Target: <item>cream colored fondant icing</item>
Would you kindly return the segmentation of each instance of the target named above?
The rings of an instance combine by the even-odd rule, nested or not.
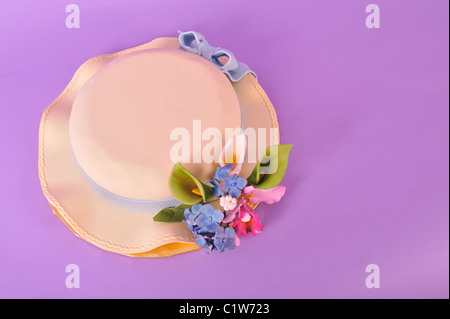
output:
[[[179,46],[178,38],[158,38],[150,42],[115,53],[95,57],[85,62],[75,73],[73,78],[61,94],[45,110],[41,120],[39,134],[39,153],[38,168],[42,189],[54,212],[77,236],[105,250],[129,256],[146,257],[166,257],[199,249],[194,240],[192,233],[184,223],[162,223],[153,221],[153,214],[143,214],[121,208],[104,199],[87,181],[76,164],[70,147],[68,125],[74,102],[84,85],[96,74],[113,62],[126,56],[145,50],[170,49],[177,50]],[[274,108],[256,79],[250,73],[238,82],[232,84],[242,106],[245,127],[272,129],[279,128]],[[272,144],[280,143],[277,130],[272,134],[265,136],[266,142]],[[240,175],[248,177],[255,164],[245,162]],[[166,180],[161,186],[168,185]]]
[[[217,128],[224,132],[225,128],[237,128],[241,126],[241,116],[238,98],[233,87],[227,78],[218,68],[199,56],[176,49],[151,49],[137,52],[115,59],[100,70],[84,84],[74,101],[70,117],[69,133],[72,150],[79,164],[86,174],[100,186],[117,195],[129,198],[147,200],[171,198],[168,181],[173,164],[170,157],[170,150],[178,140],[170,141],[170,135],[173,129],[184,128],[190,132],[190,156],[193,161],[193,120],[201,120],[202,130],[211,127]],[[191,164],[182,164],[201,180],[207,181],[212,175],[217,164]],[[201,147],[205,146],[209,141],[203,141]]]

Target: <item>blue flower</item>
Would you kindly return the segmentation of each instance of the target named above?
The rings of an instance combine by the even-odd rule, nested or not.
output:
[[[241,194],[242,188],[243,190],[247,183],[247,179],[240,177],[238,175],[234,174],[225,180],[222,185],[222,190],[224,193],[228,192],[228,194],[235,198],[238,198]]]
[[[213,186],[212,189],[213,194],[215,197],[219,197],[222,196],[222,192],[219,182],[216,181],[216,180],[212,180],[210,181]]]
[[[197,235],[195,242],[198,246],[203,247],[204,247],[207,253],[210,254],[211,252],[214,248],[214,246],[211,239],[210,238],[199,235]]]
[[[203,205],[199,204],[194,204],[191,209],[185,209],[184,214],[185,218],[187,219],[184,221],[188,223],[188,228],[192,231],[195,236],[201,228],[199,226],[195,224],[195,219],[198,215]]]
[[[202,207],[202,205],[200,204],[195,204],[189,209],[190,208],[185,209],[184,214],[184,215],[187,221],[189,219],[191,215],[195,215],[196,217],[200,211]]]
[[[224,228],[218,225],[223,220],[224,216],[223,212],[219,210],[215,210],[210,204],[200,205],[202,204],[196,204],[184,211],[185,221],[193,233],[197,245],[204,248],[208,254],[213,250],[217,250],[220,252],[233,250],[236,246],[235,240],[236,234],[234,229],[230,227]]]
[[[218,227],[213,238],[214,247],[220,252],[223,252],[224,250],[229,251],[233,250],[236,246],[235,240],[234,239],[236,235],[235,231],[233,228],[229,227],[224,228],[222,227]]]
[[[212,179],[214,180],[221,181],[222,181],[228,178],[229,177],[229,173],[228,171],[232,169],[234,166],[234,164],[229,164],[222,167],[218,167]]]
[[[206,204],[202,206],[201,204],[194,204],[191,209],[186,209],[184,212],[185,217],[189,227],[192,231],[194,235],[201,233],[211,233],[215,231],[219,227],[218,224],[223,220],[224,216],[223,212],[219,210],[215,210],[210,204]]]

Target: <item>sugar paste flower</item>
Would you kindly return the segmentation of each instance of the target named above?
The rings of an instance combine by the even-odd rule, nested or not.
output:
[[[202,206],[201,204],[194,204],[191,209],[187,209],[184,211],[184,215],[188,224],[190,229],[195,233],[193,234],[201,233],[214,232],[218,228],[219,224],[223,219],[224,215],[220,210],[215,210],[210,204],[206,204]]]
[[[214,247],[220,252],[224,251],[225,250],[229,251],[233,250],[236,246],[235,237],[236,237],[236,233],[234,229],[230,227],[219,227],[216,231],[214,236],[213,237]]]
[[[236,207],[237,203],[237,199],[231,196],[231,195],[227,195],[225,196],[221,196],[220,199],[220,204],[222,208],[226,211],[232,210]]]
[[[229,164],[222,167],[217,167],[216,171],[213,177],[213,180],[222,181],[228,178],[229,176],[229,172],[234,166],[233,164]]]
[[[224,194],[228,194],[235,198],[237,198],[241,195],[241,191],[243,190],[247,183],[246,179],[239,176],[235,174],[225,179],[222,185],[222,191]]]

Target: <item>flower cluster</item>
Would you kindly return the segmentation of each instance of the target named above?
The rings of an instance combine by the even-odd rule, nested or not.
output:
[[[223,210],[214,209],[212,205],[208,204],[195,204],[191,208],[184,211],[185,220],[196,239],[196,244],[205,248],[209,254],[212,250],[225,251],[233,250],[240,242],[239,236],[244,235],[247,237],[250,232],[254,235],[262,231],[263,226],[254,210],[257,204],[261,203],[270,204],[278,202],[285,193],[285,186],[278,185],[270,189],[258,189],[253,186],[247,186],[247,180],[239,176],[235,173],[229,173],[235,166],[230,164],[222,167],[218,167],[210,182],[212,189],[213,195],[218,198],[220,206]]]
[[[237,244],[235,243],[236,233],[232,228],[219,226],[225,216],[220,210],[216,210],[209,204],[202,205],[200,204],[195,204],[189,209],[185,209],[184,214],[189,228],[193,233],[196,238],[195,242],[199,246],[204,247],[209,254],[213,250],[217,250],[221,252],[225,250],[233,250]]]
[[[185,222],[191,230],[197,245],[203,247],[209,253],[214,250],[221,252],[232,250],[240,244],[239,236],[243,235],[247,238],[249,233],[255,235],[262,231],[263,227],[255,210],[257,204],[272,204],[277,202],[285,195],[286,187],[279,184],[285,174],[292,144],[274,145],[267,148],[262,159],[255,167],[247,179],[239,176],[245,155],[246,145],[245,135],[243,134],[227,142],[219,158],[219,166],[211,178],[206,184],[199,180],[178,162],[173,167],[169,182],[170,190],[175,199],[182,203],[176,207],[166,207],[153,217],[153,221],[164,222]],[[276,170],[272,173],[266,170],[268,162],[278,165]],[[224,159],[228,153],[233,157],[233,164],[226,163]],[[240,145],[240,153],[234,146],[234,142]]]

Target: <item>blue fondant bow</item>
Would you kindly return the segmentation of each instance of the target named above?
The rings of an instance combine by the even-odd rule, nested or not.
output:
[[[213,46],[208,43],[202,34],[194,31],[189,31],[187,32],[180,32],[179,37],[180,49],[199,55],[208,60],[219,68],[224,73],[228,76],[231,81],[236,82],[242,79],[247,73],[251,73],[256,76],[254,72],[250,70],[247,64],[237,61],[233,54],[229,50]]]

